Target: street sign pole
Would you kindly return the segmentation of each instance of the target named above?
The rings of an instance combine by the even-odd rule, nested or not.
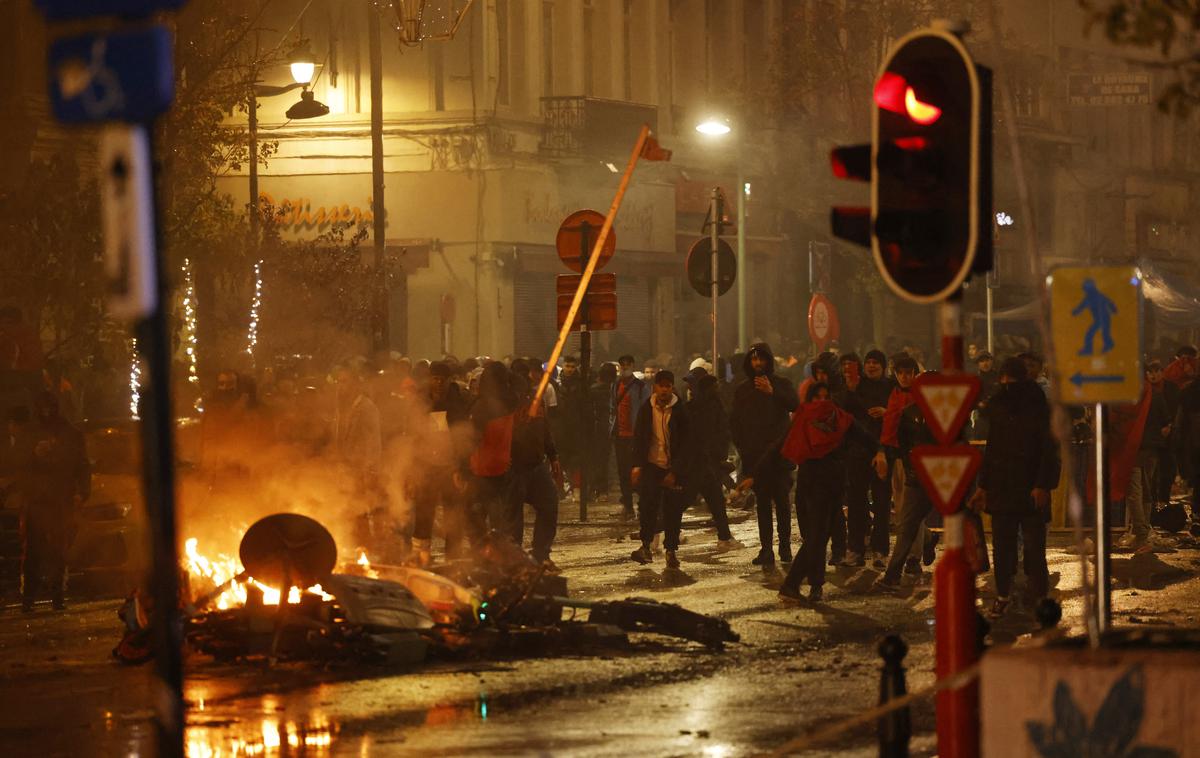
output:
[[[580,376],[584,392],[583,396],[588,419],[592,418],[590,399],[591,334],[588,319],[588,301],[586,293],[581,303],[580,346]],[[585,429],[582,450],[582,463],[580,467],[580,522],[586,522],[588,517],[588,489],[589,483],[588,470],[591,460],[591,446],[592,438],[591,429]],[[589,263],[592,251],[591,225],[585,220],[580,223],[580,255],[584,268]]]
[[[1109,497],[1110,469],[1105,463],[1104,424],[1104,403],[1096,403],[1094,407],[1095,436],[1094,443],[1094,458],[1096,489],[1095,506],[1095,596],[1093,602],[1093,613],[1088,625],[1089,639],[1093,647],[1098,647],[1102,636],[1107,632],[1111,622],[1111,537],[1108,521],[1107,501]]]
[[[975,599],[975,576],[964,550],[964,519],[960,497],[949,504],[944,515],[945,550],[935,569],[935,588],[936,676],[940,679],[959,673],[973,666],[978,660]],[[977,682],[973,681],[956,689],[948,689],[938,693],[936,714],[939,754],[952,756],[975,756],[979,750],[979,692]],[[953,295],[939,304],[943,372],[948,375],[962,374],[964,361],[961,322],[961,288]]]
[[[711,248],[711,308],[712,330],[712,365],[715,373],[718,369],[718,329],[719,267],[719,240],[721,211],[720,192],[718,186],[712,189],[710,214],[711,218],[710,234]]]

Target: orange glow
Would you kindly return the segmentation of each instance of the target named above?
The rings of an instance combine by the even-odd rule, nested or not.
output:
[[[912,120],[922,125],[929,125],[937,121],[942,114],[942,110],[934,105],[922,102],[918,99],[914,89],[910,85],[905,92],[905,108],[908,115]]]
[[[281,590],[269,586],[253,578],[247,578],[245,582],[230,581],[242,573],[241,561],[222,553],[217,553],[209,557],[199,551],[197,538],[190,538],[185,541],[183,568],[195,579],[206,580],[217,586],[230,582],[228,587],[213,601],[213,606],[219,610],[224,610],[245,605],[247,600],[247,589],[251,584],[262,592],[264,605],[280,605]],[[303,594],[315,594],[328,601],[334,599],[319,584],[302,591],[294,587],[289,590],[287,604],[299,604]]]

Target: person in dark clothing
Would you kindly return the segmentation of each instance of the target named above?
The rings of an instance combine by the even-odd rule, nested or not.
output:
[[[77,510],[90,494],[91,472],[83,434],[59,415],[57,396],[49,391],[35,397],[34,420],[25,443],[18,454],[18,488],[23,504],[21,523],[23,550],[21,569],[22,611],[31,613],[44,577],[50,579],[52,605],[57,610],[63,609],[68,570],[67,553],[74,538]]]
[[[510,516],[509,493],[511,482],[512,442],[515,415],[519,400],[513,388],[512,373],[502,364],[492,360],[483,367],[479,380],[478,396],[471,408],[470,419],[476,443],[469,460],[472,482],[473,517],[470,522],[473,542],[477,543],[487,532],[505,539],[514,532]]]
[[[1016,573],[1019,539],[1024,553],[1024,572],[1027,578],[1030,608],[1049,591],[1046,557],[1046,527],[1050,513],[1050,494],[1057,486],[1061,470],[1057,444],[1051,431],[1049,405],[1041,388],[1029,378],[1025,362],[1019,358],[1009,358],[1002,366],[999,386],[988,405],[989,436],[978,479],[978,488],[968,504],[973,511],[984,510],[992,516],[994,577],[998,594],[991,611],[993,617],[1001,617],[1009,605],[1013,579]]]
[[[937,444],[934,436],[928,428],[923,414],[912,398],[911,387],[917,372],[917,362],[908,355],[899,355],[892,362],[897,384],[890,397],[881,432],[881,446],[872,462],[878,473],[886,472],[888,459],[899,460],[904,468],[905,480],[899,508],[896,540],[885,571],[874,586],[879,590],[889,590],[899,586],[901,573],[922,528],[924,520],[932,510],[932,504],[920,484],[911,460],[911,451],[916,445]]]
[[[879,447],[878,433],[874,432],[874,421],[869,412],[873,400],[863,391],[866,380],[862,375],[862,367],[857,354],[847,353],[840,358],[842,388],[833,392],[833,398],[838,407],[849,413],[864,434],[855,436],[848,442],[844,451],[844,470],[843,485],[846,514],[844,521],[838,518],[842,510],[840,505],[833,512],[831,541],[836,534],[838,539],[834,541],[835,557],[842,557],[840,564],[849,567],[860,567],[865,565],[867,538],[873,522],[869,501],[869,492],[874,482],[883,482],[872,469],[871,460]],[[845,546],[845,556],[837,556],[837,544]]]
[[[652,561],[651,545],[661,522],[667,569],[678,569],[680,565],[677,556],[684,505],[682,494],[695,470],[695,450],[691,420],[674,390],[675,377],[671,371],[661,370],[655,375],[652,393],[640,409],[633,441],[631,479],[639,491],[640,548],[632,552],[631,559],[644,565]]]
[[[596,380],[589,389],[591,418],[590,431],[592,438],[591,458],[584,464],[589,466],[588,484],[593,497],[607,496],[609,491],[609,470],[610,454],[613,448],[610,407],[612,392],[617,376],[617,364],[609,362],[601,365],[598,370]]]
[[[581,470],[585,460],[585,451],[590,447],[591,421],[590,395],[581,375],[578,359],[568,355],[564,360],[560,379],[558,412],[554,429],[554,436],[565,475],[574,487],[578,487],[581,479]]]
[[[1178,437],[1170,432],[1159,449],[1153,480],[1147,482],[1146,487],[1152,497],[1152,508],[1170,502],[1172,489],[1177,472],[1176,452]],[[1168,423],[1172,428],[1179,409],[1181,390],[1174,384],[1165,380],[1163,364],[1158,360],[1151,360],[1146,364],[1145,378],[1153,393],[1161,396]]]
[[[754,476],[753,490],[756,497],[760,550],[753,563],[767,568],[775,564],[772,523],[773,514],[779,533],[779,559],[785,562],[791,561],[790,497],[792,465],[778,455],[767,455],[775,443],[789,429],[791,413],[799,406],[797,394],[791,382],[775,374],[775,359],[767,343],[756,343],[749,348],[743,364],[743,371],[747,377],[736,389],[730,416],[730,427],[732,439],[741,459],[743,476]],[[760,467],[765,454],[768,458]]]
[[[630,476],[633,465],[633,442],[638,416],[651,393],[649,386],[633,372],[634,358],[628,354],[618,358],[619,375],[613,386],[609,403],[610,413],[610,431],[617,464],[623,510],[623,518],[630,521],[634,516],[633,504],[634,485]]]
[[[689,374],[693,379],[692,397],[686,404],[697,453],[695,476],[690,477],[683,494],[683,503],[689,506],[699,495],[703,497],[712,516],[718,539],[718,549],[724,551],[734,548],[721,481],[725,477],[730,441],[728,420],[720,398],[717,379],[700,367]]]
[[[883,570],[890,546],[890,528],[892,501],[891,470],[892,461],[885,461],[885,472],[880,476],[872,462],[868,461],[863,477],[866,481],[870,497],[871,524],[869,544],[873,566]],[[878,445],[882,434],[883,421],[894,384],[886,375],[887,357],[882,351],[877,349],[866,352],[863,367],[864,376],[854,392],[866,408],[868,419],[867,428]]]
[[[550,559],[550,551],[556,534],[559,502],[558,488],[563,476],[546,412],[541,408],[537,414],[530,413],[535,387],[518,375],[514,375],[514,387],[519,399],[514,424],[512,443],[512,480],[509,493],[510,513],[513,540],[519,547],[524,543],[524,504],[534,507],[535,515],[531,554],[535,561],[544,565],[548,573],[558,573],[558,569]]]
[[[430,364],[426,396],[428,404],[428,431],[414,451],[421,466],[411,497],[414,504],[413,543],[412,561],[418,566],[427,566],[431,560],[433,526],[438,505],[442,506],[447,556],[461,555],[467,528],[466,514],[462,504],[465,456],[456,447],[455,432],[470,421],[470,402],[461,389],[452,379],[450,366],[441,360]]]
[[[787,599],[799,599],[799,585],[807,579],[810,586],[809,599],[815,602],[822,600],[826,569],[826,550],[830,543],[830,530],[833,514],[841,508],[847,448],[854,445],[868,445],[871,439],[865,427],[857,424],[851,414],[841,408],[831,399],[829,386],[819,382],[809,385],[804,402],[793,417],[789,430],[773,447],[772,452],[799,465],[806,489],[797,491],[796,507],[804,516],[800,518],[802,543],[801,548],[780,589],[780,597]]]
[[[1137,553],[1151,552],[1153,548],[1151,541],[1152,532],[1150,519],[1153,511],[1154,490],[1158,462],[1171,434],[1172,419],[1167,413],[1165,401],[1162,394],[1154,391],[1149,379],[1149,365],[1146,369],[1147,386],[1146,391],[1150,394],[1149,405],[1136,458],[1126,491],[1125,501],[1131,525],[1130,531],[1117,545],[1133,549]]]
[[[980,380],[980,390],[975,409],[975,420],[972,427],[973,440],[986,440],[988,430],[986,409],[989,401],[996,392],[999,385],[999,372],[994,369],[994,358],[990,352],[985,350],[977,354],[976,358],[977,374]]]

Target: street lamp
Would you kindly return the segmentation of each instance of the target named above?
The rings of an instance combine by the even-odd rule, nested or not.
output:
[[[737,309],[737,331],[738,351],[745,350],[748,345],[746,309],[748,287],[745,245],[745,220],[746,214],[745,203],[751,187],[744,177],[741,134],[735,134],[736,144],[737,184],[737,213],[736,232],[737,236],[736,265],[736,280],[738,300]],[[715,115],[711,115],[695,125],[695,129],[698,133],[711,137],[722,137],[734,131],[729,118]],[[717,358],[714,354],[714,366]]]
[[[307,40],[301,40],[288,55],[288,63],[293,83],[280,86],[260,84],[252,84],[248,106],[249,155],[249,185],[251,208],[250,222],[253,235],[257,242],[260,205],[257,159],[258,139],[257,99],[263,97],[274,97],[302,87],[301,99],[287,110],[286,115],[289,120],[302,120],[324,116],[329,113],[329,106],[316,100],[309,88],[315,74],[317,62]]]

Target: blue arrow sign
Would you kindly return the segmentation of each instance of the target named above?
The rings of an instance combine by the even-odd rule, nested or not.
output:
[[[187,0],[35,0],[35,5],[51,20],[65,20],[87,18],[102,16],[143,17],[160,11],[175,10],[182,6]]]
[[[163,113],[171,104],[174,94],[173,45],[171,35],[165,26],[157,25],[149,28],[105,34],[90,34],[56,40],[50,47],[48,59],[49,91],[53,110],[58,119],[66,123],[89,123],[109,121],[144,123]]]
[[[1069,379],[1072,383],[1081,388],[1084,384],[1095,383],[1121,383],[1125,381],[1126,377],[1122,375],[1086,375],[1081,372],[1077,372]]]

